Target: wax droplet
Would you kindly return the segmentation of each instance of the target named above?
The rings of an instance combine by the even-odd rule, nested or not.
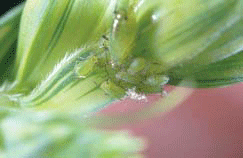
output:
[[[136,92],[136,87],[135,87],[131,89],[128,89],[126,93],[126,97],[127,97],[133,100],[138,100],[139,101],[143,100],[147,101],[147,96],[146,98],[145,94],[140,94]]]

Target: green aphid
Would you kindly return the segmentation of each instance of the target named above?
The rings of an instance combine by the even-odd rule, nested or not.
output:
[[[105,51],[109,50],[109,39],[106,35],[102,35],[102,39],[101,37],[99,44],[99,47],[104,49]]]
[[[123,0],[117,2],[117,6],[115,11],[115,15],[112,28],[111,41],[110,45],[111,47],[111,51],[112,59],[116,62],[121,63],[125,62],[125,59],[131,55],[131,51],[133,47],[135,39],[136,39],[136,30],[137,26],[136,22],[136,18],[133,6],[129,5],[129,1],[125,0]]]
[[[77,75],[78,73],[79,78],[86,78],[86,76],[94,70],[94,68],[98,61],[98,58],[96,56],[92,56],[90,57],[84,61],[80,62],[77,66],[76,69]]]
[[[144,83],[147,85],[155,87],[159,87],[164,85],[168,83],[169,79],[169,77],[164,75],[155,75],[157,76],[152,76],[148,77]]]
[[[140,87],[143,92],[148,93],[159,93],[163,92],[163,86],[168,83],[169,79],[170,78],[164,75],[153,75],[155,76],[150,76],[148,77],[142,82],[141,87]]]
[[[134,74],[141,71],[145,69],[146,65],[146,62],[144,58],[136,58],[136,60],[135,58],[128,69],[128,72],[132,74]]]
[[[118,86],[114,83],[110,81],[107,81],[102,83],[100,88],[106,92],[104,93],[106,93],[112,97],[115,98],[121,98],[125,96],[125,94],[126,94],[124,89]]]
[[[118,72],[116,75],[116,79],[121,80],[127,83],[133,84],[137,84],[141,82],[141,77],[138,75],[133,75],[126,72]]]
[[[148,66],[146,68],[147,74],[150,75],[157,74],[161,74],[163,71],[163,65],[162,65],[158,63],[152,63],[148,64]]]

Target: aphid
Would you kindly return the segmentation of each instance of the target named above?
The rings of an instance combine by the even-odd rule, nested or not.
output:
[[[131,83],[136,84],[137,83],[137,79],[138,79],[135,75],[135,77],[128,73],[124,72],[118,72],[115,77],[116,77],[116,79],[124,81],[128,83]]]
[[[106,35],[102,35],[102,36],[99,43],[99,47],[104,49],[106,51],[110,50],[109,49],[109,39]]]
[[[169,81],[169,77],[165,75],[155,75],[157,76],[152,76],[148,77],[144,83],[151,86],[159,86],[159,87],[164,85],[168,83]]]
[[[120,12],[116,11],[115,12],[115,16],[113,24],[113,31],[112,32],[113,34],[117,32],[118,31],[120,31],[118,29],[122,22],[123,24],[125,19],[126,22],[126,19],[129,19],[124,17],[128,17],[126,16],[124,11],[118,11]]]
[[[164,96],[165,94],[164,85],[168,83],[169,81],[169,77],[164,75],[154,75],[156,76],[151,76],[146,79],[143,83],[148,87],[151,87],[148,89],[152,92],[161,92],[161,95]]]
[[[129,4],[128,1],[120,1],[122,2],[118,2],[114,18],[112,31],[110,44],[111,48],[111,55],[115,62],[121,63],[124,62],[126,58],[130,55],[131,55],[131,50],[134,43],[134,41],[136,37],[136,25],[137,25],[136,21],[136,17],[134,11],[131,6],[129,8]]]
[[[93,71],[94,68],[98,61],[98,58],[95,56],[90,56],[92,57],[87,57],[89,58],[84,61],[82,61],[76,65],[76,73],[77,73],[79,78],[86,78],[86,77],[89,73]]]
[[[126,94],[124,89],[118,86],[114,83],[113,82],[108,80],[109,81],[103,82],[105,83],[102,83],[100,88],[103,90],[104,90],[104,92],[114,98],[121,98],[125,96],[125,94]]]
[[[146,66],[146,60],[143,58],[136,58],[136,60],[135,58],[128,69],[128,73],[134,74],[140,71],[144,70],[144,69]]]

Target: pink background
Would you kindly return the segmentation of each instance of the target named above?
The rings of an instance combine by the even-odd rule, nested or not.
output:
[[[151,120],[146,120],[139,124],[129,123],[118,128],[131,129],[135,135],[146,137],[148,141],[148,147],[145,153],[149,158],[243,158],[243,84],[237,84],[235,85],[223,88],[207,89],[196,89],[191,96],[186,99],[183,103],[170,112],[161,114],[160,118],[155,118]],[[103,111],[106,114],[120,113],[124,114],[130,111],[137,110],[142,107],[148,105],[147,103],[129,100],[125,100],[114,104]],[[160,95],[152,95],[148,97],[150,103],[160,98]],[[173,87],[167,87],[167,89],[173,89]]]

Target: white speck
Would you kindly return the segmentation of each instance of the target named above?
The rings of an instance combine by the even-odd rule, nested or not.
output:
[[[86,78],[86,76],[83,76],[81,75],[77,77],[80,79]]]
[[[159,18],[155,15],[152,15],[152,19],[155,21]]]
[[[111,60],[110,63],[113,69],[114,67],[115,69],[115,64],[113,60]]]
[[[121,14],[117,14],[116,17],[118,20],[121,19],[122,15],[121,17]]]
[[[155,12],[151,17],[153,22],[157,22],[158,21],[160,16],[161,16],[161,13],[159,12]]]
[[[130,98],[130,99],[137,100],[146,100],[147,102],[147,98],[144,94],[140,94],[136,93],[136,87],[135,87],[131,89],[128,89],[127,93],[126,91],[126,96]]]

